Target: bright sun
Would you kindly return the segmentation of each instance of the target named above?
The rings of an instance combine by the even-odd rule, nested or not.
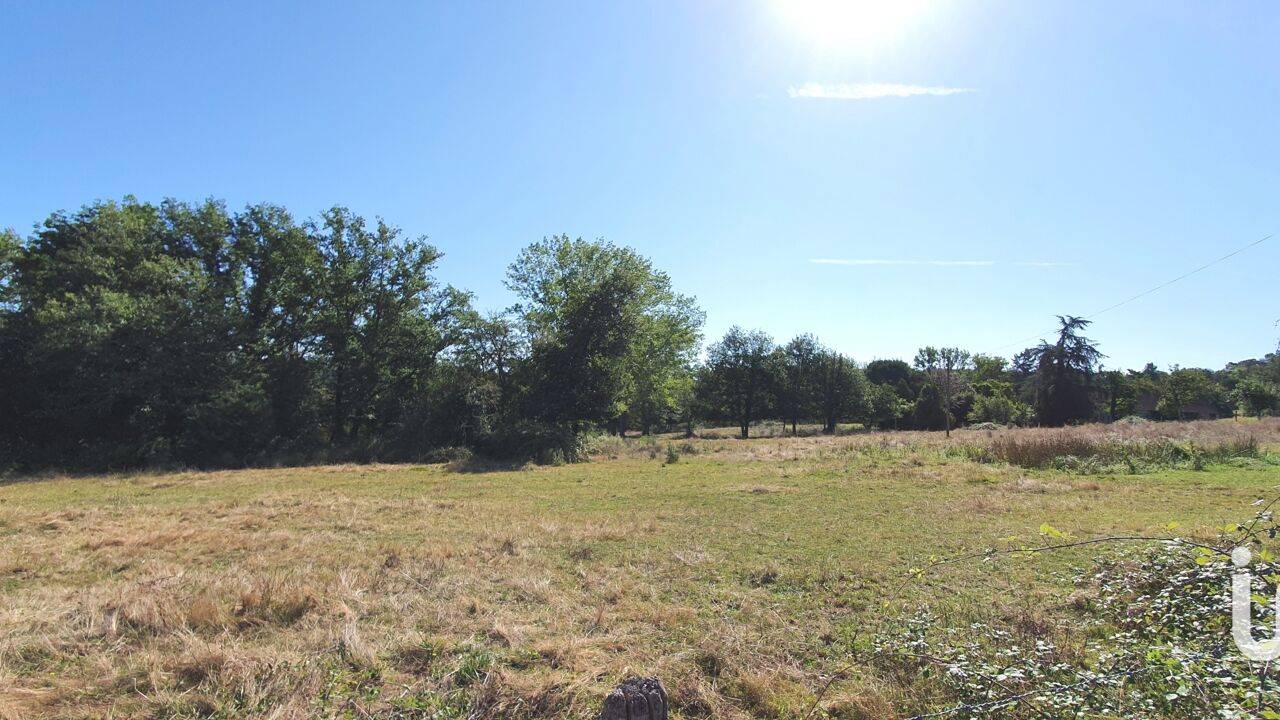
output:
[[[805,42],[824,52],[849,52],[866,51],[896,40],[932,10],[931,3],[921,0],[775,0],[775,5],[785,24],[802,37]]]

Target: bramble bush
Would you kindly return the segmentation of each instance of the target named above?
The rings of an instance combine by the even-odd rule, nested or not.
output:
[[[932,694],[924,717],[1053,717],[1280,718],[1280,687],[1266,676],[1271,668],[1249,661],[1235,646],[1231,636],[1231,547],[1252,545],[1260,562],[1251,565],[1255,637],[1279,636],[1275,603],[1280,566],[1265,545],[1278,534],[1269,504],[1246,526],[1226,526],[1216,548],[1178,540],[1154,541],[1140,550],[1118,551],[1096,558],[1094,567],[1071,578],[1077,590],[1064,602],[1074,617],[1070,629],[1006,627],[997,622],[975,622],[963,627],[941,627],[928,606],[900,618],[873,639],[873,665],[898,676],[906,675]],[[1012,555],[1032,556],[1053,546],[1030,552],[1015,550]],[[1046,525],[1049,538],[1069,538]]]
[[[1183,548],[1163,548],[1102,559],[1094,569],[1075,578],[1082,592],[1073,596],[1079,621],[1067,638],[1033,638],[986,622],[941,629],[929,608],[922,608],[876,638],[874,648],[881,669],[914,674],[944,698],[942,710],[958,717],[1118,717],[1217,718],[1280,717],[1280,687],[1264,681],[1263,667],[1242,656],[1232,643],[1229,593],[1231,566],[1223,555],[1197,565],[1203,557]],[[1255,569],[1255,624],[1264,638],[1274,626],[1275,564],[1259,564]]]

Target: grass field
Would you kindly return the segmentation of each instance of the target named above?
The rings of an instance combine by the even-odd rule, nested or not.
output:
[[[1080,538],[1114,534],[1168,534],[1162,527],[1176,521],[1180,535],[1211,540],[1224,524],[1250,517],[1252,502],[1280,486],[1280,421],[1218,423],[1055,432],[1122,443],[1178,435],[1185,461],[1140,466],[1056,461],[1001,462],[1001,443],[1056,443],[1054,431],[856,434],[831,438],[600,440],[591,462],[556,467],[486,468],[482,465],[352,466],[10,480],[0,489],[0,717],[485,717],[593,717],[607,688],[629,674],[657,674],[668,687],[677,717],[894,717],[946,706],[930,684],[902,671],[847,663],[889,619],[924,604],[949,627],[984,622],[1029,639],[1046,637],[1067,647],[1075,620],[1070,569],[1088,566],[1101,547],[1084,547],[1036,556],[943,564],[912,580],[910,572],[938,558],[1021,542],[1038,544],[1043,523]],[[1195,449],[1246,438],[1257,444],[1253,457],[1240,459]]]

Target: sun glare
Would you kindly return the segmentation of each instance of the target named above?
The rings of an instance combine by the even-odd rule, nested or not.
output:
[[[897,40],[934,9],[931,3],[921,0],[776,0],[775,5],[783,23],[801,37],[802,41],[823,52],[849,52],[868,51]]]

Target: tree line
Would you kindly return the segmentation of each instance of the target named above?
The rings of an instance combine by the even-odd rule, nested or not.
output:
[[[687,431],[700,424],[732,424],[744,438],[766,418],[835,432],[842,422],[889,428],[945,429],[976,422],[1055,425],[1132,414],[1156,396],[1153,414],[1176,418],[1198,401],[1260,415],[1280,411],[1280,360],[1273,355],[1212,372],[1182,368],[1120,372],[1102,369],[1097,347],[1081,334],[1088,322],[1065,316],[1059,338],[1006,359],[949,348],[924,347],[911,362],[879,359],[863,365],[803,334],[779,346],[765,333],[735,327],[700,353],[704,315],[692,298],[675,291],[667,274],[630,248],[558,235],[526,246],[508,267],[505,281],[518,303],[500,313],[480,313],[469,294],[435,278],[440,251],[380,220],[369,222],[340,206],[301,221],[279,206],[259,203],[231,213],[220,201],[144,203],[128,198],[52,214],[28,237],[0,232],[0,470],[97,469],[174,465],[221,466],[342,460],[420,460],[460,447],[512,459],[573,460],[585,432]]]
[[[1132,416],[1155,420],[1209,419],[1242,415],[1259,417],[1280,414],[1280,353],[1232,364],[1215,371],[1174,366],[1165,372],[1149,362],[1142,370],[1108,370],[1098,346],[1082,334],[1090,321],[1062,315],[1056,338],[1025,350],[1008,359],[952,347],[922,347],[910,362],[894,359],[874,360],[862,366],[819,344],[812,336],[802,335],[779,347],[766,334],[733,328],[723,340],[711,346],[706,363],[696,369],[702,417],[733,424],[745,438],[751,425],[766,420],[779,420],[794,433],[799,419],[819,424],[828,433],[844,422],[883,429],[950,430],[960,425],[1057,426],[1089,422],[1109,422]],[[758,374],[753,381],[747,378],[750,367]]]

